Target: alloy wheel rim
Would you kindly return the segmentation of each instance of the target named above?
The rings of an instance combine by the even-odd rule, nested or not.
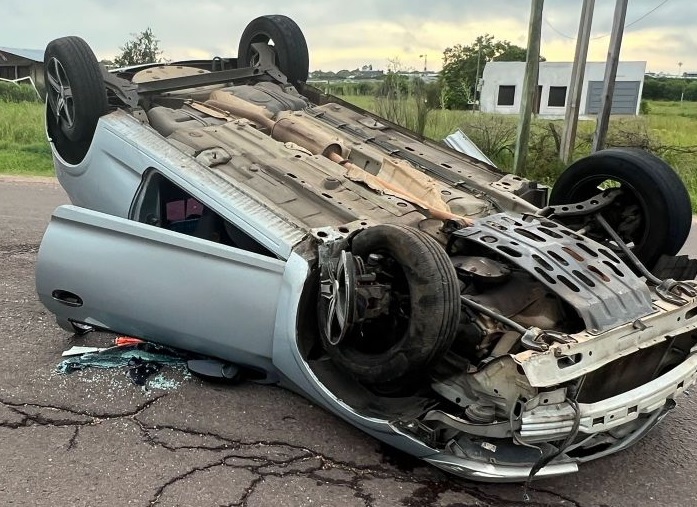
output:
[[[75,114],[74,103],[71,85],[64,68],[60,61],[55,57],[50,60],[47,69],[48,91],[49,103],[59,124],[64,124],[66,128],[72,128],[74,124]]]

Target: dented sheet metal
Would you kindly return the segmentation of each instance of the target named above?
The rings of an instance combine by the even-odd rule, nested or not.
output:
[[[580,417],[579,432],[587,434],[602,432],[619,426],[656,411],[694,384],[697,377],[697,355],[693,352],[688,359],[666,374],[637,388],[598,402],[589,404],[579,403]],[[548,441],[563,438],[570,432],[576,416],[575,411],[566,403],[559,403],[540,404],[531,409],[525,409],[521,416],[522,423],[520,431],[521,437],[530,442]],[[549,395],[545,393],[538,398],[545,398]]]

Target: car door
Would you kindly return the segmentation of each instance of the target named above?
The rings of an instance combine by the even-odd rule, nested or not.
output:
[[[36,275],[37,292],[43,304],[63,322],[79,322],[260,368],[270,367],[273,333],[285,261],[166,229],[73,206],[61,206],[55,210],[40,247]]]

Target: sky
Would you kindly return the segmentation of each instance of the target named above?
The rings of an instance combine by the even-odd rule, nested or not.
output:
[[[386,69],[389,60],[398,59],[404,69],[423,69],[426,59],[429,70],[441,70],[443,49],[457,44],[470,45],[477,36],[487,33],[521,46],[526,46],[530,3],[525,0],[265,0],[65,0],[56,3],[44,0],[2,0],[0,7],[0,46],[40,50],[52,39],[67,35],[79,35],[88,42],[99,59],[112,59],[131,35],[151,27],[166,58],[173,60],[219,56],[236,56],[239,37],[249,21],[263,14],[284,14],[294,19],[304,32],[310,51],[310,70],[351,70],[369,64],[375,69]],[[676,74],[681,71],[697,71],[697,0],[629,0],[621,60],[647,60],[647,71]],[[549,61],[573,61],[582,0],[545,0],[541,53]],[[615,0],[596,0],[589,61],[604,61],[607,54]]]

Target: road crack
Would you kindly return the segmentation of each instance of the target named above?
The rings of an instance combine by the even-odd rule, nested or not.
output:
[[[74,432],[69,441],[67,447],[66,451],[70,451],[76,448],[77,444],[77,439],[79,435],[80,426],[76,426],[74,429]]]
[[[102,413],[96,412],[78,410],[64,406],[33,403],[14,402],[7,400],[0,399],[0,403],[12,411],[22,415],[32,422],[41,425],[65,426],[84,425],[91,424],[97,421],[105,421],[124,418],[135,418],[140,414],[162,398],[168,394],[161,394],[151,399],[137,405],[133,409],[120,412],[106,412]],[[31,414],[21,409],[26,407],[37,408],[41,410],[51,410],[60,411],[75,415],[92,419],[94,421],[77,421],[68,419],[64,420],[52,420],[46,417],[42,414]]]
[[[77,446],[81,428],[111,420],[128,419],[134,422],[140,431],[143,442],[172,452],[192,450],[220,453],[219,457],[207,464],[193,467],[169,479],[157,487],[148,505],[158,505],[167,489],[197,473],[221,467],[245,470],[254,476],[240,497],[228,502],[231,507],[246,507],[259,486],[269,477],[288,478],[296,477],[310,479],[318,484],[347,488],[368,507],[372,507],[376,499],[365,489],[365,480],[382,479],[419,486],[409,497],[400,500],[405,507],[434,507],[444,493],[463,493],[477,500],[478,505],[515,506],[522,504],[523,499],[512,499],[484,490],[479,486],[449,476],[441,480],[424,480],[391,466],[371,465],[359,465],[353,462],[337,460],[307,447],[279,440],[244,441],[208,431],[201,431],[173,425],[147,425],[138,416],[168,394],[162,394],[139,404],[131,409],[117,412],[98,412],[74,409],[56,404],[26,403],[0,399],[0,404],[19,417],[18,421],[3,421],[0,427],[15,429],[34,425],[56,427],[73,427],[74,431],[68,441],[65,451],[73,451]],[[581,507],[580,503],[571,498],[547,489],[533,487],[530,491],[552,496],[573,507]],[[336,470],[346,473],[348,478],[331,477],[321,473]],[[534,497],[524,505],[531,507],[543,507],[550,503],[537,501]],[[191,443],[177,444],[174,440],[184,437],[189,438]],[[172,432],[169,442],[163,431]],[[59,412],[52,415],[49,411]]]

